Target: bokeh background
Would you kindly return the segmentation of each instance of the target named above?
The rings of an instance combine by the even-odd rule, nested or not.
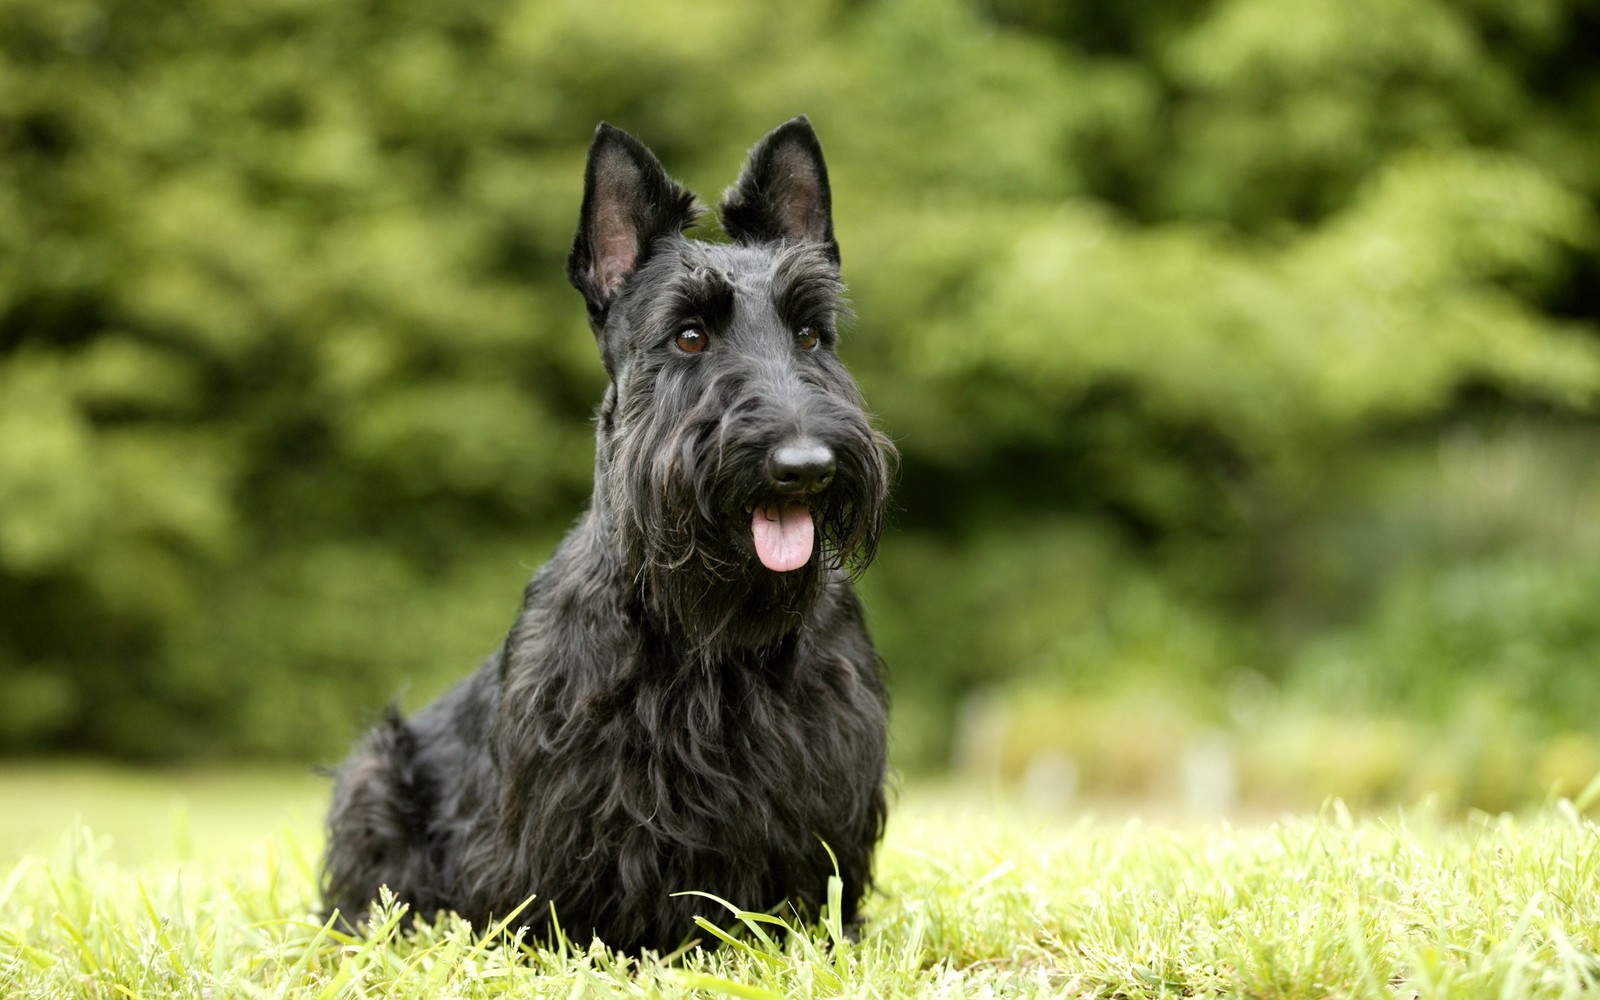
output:
[[[1581,788],[1600,768],[1600,8],[1598,0],[1128,0],[1114,4],[1016,0],[616,3],[600,0],[0,0],[0,754],[104,756],[135,761],[334,760],[391,696],[414,708],[475,667],[515,616],[521,586],[585,502],[602,374],[577,294],[562,279],[588,138],[601,118],[633,131],[708,200],[732,179],[749,144],[788,116],[810,114],[829,156],[844,265],[858,314],[841,349],[903,455],[892,530],[861,586],[894,685],[897,765],[908,778],[948,771],[1019,782],[1039,795],[1314,805],[1322,796],[1502,808]]]

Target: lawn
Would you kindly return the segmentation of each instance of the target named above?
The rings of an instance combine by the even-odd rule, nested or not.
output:
[[[982,795],[914,790],[901,794],[879,862],[881,890],[858,942],[828,921],[785,938],[778,918],[746,914],[746,933],[715,951],[630,961],[583,942],[538,949],[448,920],[405,937],[387,927],[367,940],[351,940],[321,926],[312,914],[320,783],[306,775],[265,772],[138,776],[79,767],[0,771],[0,812],[7,816],[0,866],[0,997],[191,997],[790,996],[1423,997],[1549,997],[1590,995],[1600,978],[1600,830],[1567,801],[1524,816],[1442,818],[1426,809],[1353,817],[1340,807],[1240,826],[1031,814]],[[66,832],[79,817],[107,835]]]

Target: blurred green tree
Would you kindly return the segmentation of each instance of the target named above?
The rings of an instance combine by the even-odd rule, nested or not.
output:
[[[591,409],[603,382],[577,299],[561,278],[590,130],[603,117],[642,135],[677,174],[708,196],[729,180],[745,145],[785,116],[810,113],[828,146],[846,268],[860,314],[844,350],[904,456],[897,528],[865,585],[900,703],[906,763],[938,760],[961,692],[1013,676],[1208,685],[1242,669],[1324,696],[1335,674],[1343,697],[1439,699],[1457,670],[1561,715],[1600,656],[1580,609],[1595,605],[1600,544],[1594,432],[1600,360],[1596,206],[1600,197],[1600,7],[1591,0],[1370,0],[1308,7],[1285,0],[1141,0],[1101,7],[1022,0],[886,0],[789,4],[382,0],[360,5],[283,1],[0,0],[0,688],[0,747],[165,756],[204,751],[329,755],[392,693],[420,701],[469,668],[512,619],[518,587],[588,494]],[[1501,461],[1507,475],[1455,476],[1459,466]]]

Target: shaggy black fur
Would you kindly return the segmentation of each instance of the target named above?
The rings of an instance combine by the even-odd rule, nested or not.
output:
[[[610,382],[598,412],[595,487],[590,507],[526,590],[522,611],[501,648],[475,673],[409,721],[391,713],[337,772],[324,873],[325,904],[357,926],[384,884],[421,916],[454,909],[480,927],[536,897],[517,919],[537,936],[547,931],[551,908],[567,934],[624,950],[671,949],[695,934],[695,914],[726,923],[727,911],[684,890],[704,890],[752,911],[788,906],[814,916],[838,860],[845,921],[855,921],[885,815],[885,689],[849,578],[874,555],[893,448],[870,424],[855,384],[834,352],[841,290],[825,163],[810,123],[798,117],[764,137],[719,208],[731,245],[685,238],[701,210],[638,140],[602,123],[590,149],[579,225],[567,272],[584,297]],[[804,565],[781,573],[762,565],[751,518],[796,503],[809,509],[816,540]]]

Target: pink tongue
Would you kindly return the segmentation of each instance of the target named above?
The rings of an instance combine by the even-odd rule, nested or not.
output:
[[[752,520],[752,535],[758,557],[765,567],[776,572],[788,572],[804,566],[811,556],[814,537],[814,527],[808,506],[800,502],[784,502],[754,509]]]

